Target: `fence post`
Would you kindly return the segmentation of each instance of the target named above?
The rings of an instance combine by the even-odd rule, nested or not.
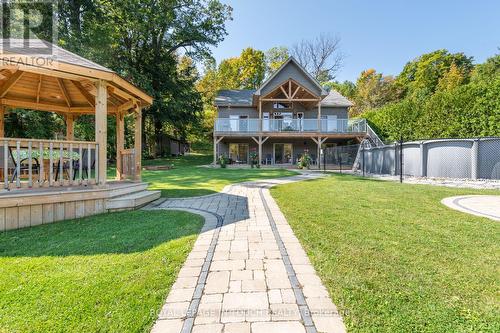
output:
[[[363,177],[365,177],[365,149],[364,140],[362,143],[362,172]]]
[[[401,135],[400,140],[400,183],[404,182],[403,181],[403,138]]]
[[[342,174],[342,152],[340,152],[339,156],[339,160],[340,174]]]
[[[421,141],[420,144],[420,173],[421,177],[426,177],[427,175],[427,168],[425,156],[425,145],[424,141]]]
[[[471,179],[475,180],[478,179],[479,159],[479,139],[474,139],[473,142],[471,152],[472,156],[471,157]]]

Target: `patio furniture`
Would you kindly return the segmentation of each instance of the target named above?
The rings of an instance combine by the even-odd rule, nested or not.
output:
[[[272,155],[270,154],[266,154],[266,156],[262,161],[263,164],[268,165],[268,164],[271,165],[272,163]]]
[[[13,173],[12,171],[11,183],[13,183],[17,176],[19,170],[19,178],[22,178],[24,173],[29,171],[30,167],[29,166],[29,161],[27,165],[26,162],[30,159],[26,151],[26,155],[20,154],[20,156],[14,155],[12,148],[9,145],[9,153],[11,157],[12,165]],[[39,162],[37,158],[32,158],[32,164],[31,171],[38,175],[39,169]],[[19,159],[19,168],[17,162]]]

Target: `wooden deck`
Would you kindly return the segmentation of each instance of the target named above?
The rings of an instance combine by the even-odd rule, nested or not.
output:
[[[160,191],[147,191],[148,183],[125,181],[112,181],[103,186],[90,185],[86,186],[79,186],[57,187],[4,190],[0,190],[0,231],[16,229],[48,223],[94,215],[111,211],[133,209],[160,198]]]

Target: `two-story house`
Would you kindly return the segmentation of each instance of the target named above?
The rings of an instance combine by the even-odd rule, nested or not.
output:
[[[287,61],[256,90],[221,90],[215,100],[218,113],[214,128],[214,165],[218,156],[225,155],[232,163],[245,164],[250,163],[250,152],[258,154],[259,164],[282,165],[294,165],[306,150],[316,166],[320,166],[321,148],[325,146],[342,145],[352,141],[361,142],[367,135],[367,127],[364,119],[349,119],[348,110],[352,103],[346,98],[334,90],[327,91],[291,56]]]

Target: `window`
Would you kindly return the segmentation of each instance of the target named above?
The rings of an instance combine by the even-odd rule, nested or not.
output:
[[[293,104],[288,102],[277,102],[273,103],[273,109],[278,110],[289,110],[293,108]]]

